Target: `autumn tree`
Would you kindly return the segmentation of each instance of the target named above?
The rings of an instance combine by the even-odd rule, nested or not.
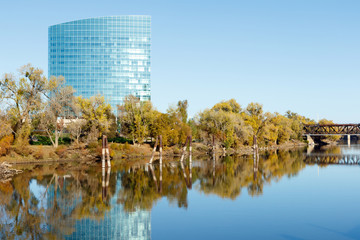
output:
[[[295,135],[294,134],[293,131],[291,127],[292,123],[291,119],[287,118],[279,113],[275,113],[269,121],[267,131],[268,131],[268,135],[266,136],[268,141],[273,144],[280,144],[285,143],[290,140],[291,136]]]
[[[177,112],[179,113],[179,117],[182,122],[186,124],[187,123],[188,115],[188,101],[186,100],[182,100],[184,101],[178,101],[177,108]]]
[[[252,129],[252,136],[256,136],[260,142],[261,141],[263,140],[265,135],[269,134],[269,127],[272,127],[269,125],[269,121],[271,118],[271,114],[269,113],[264,113],[262,105],[258,103],[249,103],[247,107],[245,112],[243,114],[246,124],[250,125]],[[249,142],[252,142],[252,139],[250,139]]]
[[[86,124],[86,122],[84,119],[80,119],[79,118],[75,119],[69,119],[70,123],[67,124],[66,129],[68,130],[73,141],[75,141],[77,145],[81,142],[79,142],[80,137],[83,133],[83,129]]]
[[[134,96],[130,95],[125,97],[123,104],[118,106],[118,114],[119,120],[121,127],[121,133],[128,137],[132,139],[134,144],[141,144],[145,137],[149,136],[149,128],[151,124],[154,119],[155,112],[150,101],[140,101],[140,99]]]
[[[205,133],[210,142],[212,138],[219,141],[227,148],[232,147],[236,145],[243,144],[249,137],[251,129],[247,126],[246,126],[243,118],[241,114],[241,107],[235,100],[231,99],[231,100],[224,102],[224,101],[214,105],[214,107],[210,109],[205,110],[199,114],[198,119],[200,129]]]
[[[197,121],[196,117],[194,118],[192,118],[188,120],[188,126],[190,127],[192,138],[198,140],[202,137],[200,137],[201,135],[201,131],[197,123]]]
[[[6,115],[0,110],[0,156],[8,154],[9,151],[14,139],[12,133],[11,125]]]
[[[291,137],[292,139],[296,139],[301,140],[304,132],[303,130],[303,126],[306,124],[314,124],[315,122],[315,121],[300,115],[289,110],[285,113],[285,115],[286,117],[291,120],[291,128],[293,132],[293,134]]]
[[[158,130],[156,135],[162,135],[164,140],[164,145],[170,146],[178,144],[182,145],[186,141],[187,136],[191,135],[191,130],[188,124],[188,113],[187,111],[188,107],[188,103],[188,100],[178,101],[177,105],[169,106],[165,114],[158,115],[155,121],[159,125],[154,127]]]
[[[0,110],[0,139],[6,136],[11,134],[12,133],[12,129],[11,126],[10,121],[6,115],[5,113]]]
[[[54,147],[58,147],[59,143],[59,139],[62,135],[65,128],[65,119],[72,115],[74,106],[74,89],[70,86],[65,86],[65,80],[62,76],[58,77],[52,76],[48,83],[51,91],[48,97],[47,102],[45,109],[41,114],[39,127],[46,132]]]
[[[217,111],[221,110],[225,112],[239,113],[243,110],[242,109],[239,103],[237,103],[235,99],[231,99],[227,101],[222,101],[219,103],[215,104],[212,108],[212,110]]]
[[[113,122],[111,118],[112,114],[112,110],[111,105],[106,102],[104,96],[97,95],[89,98],[90,99],[82,98],[82,96],[76,97],[75,102],[76,106],[80,109],[80,117],[86,121],[86,125],[84,127],[84,131],[87,132],[88,138],[88,142],[96,141],[101,135],[109,130]]]
[[[175,111],[170,107],[166,113],[161,113],[156,115],[154,122],[151,127],[152,131],[152,135],[155,136],[162,135],[163,139],[163,143],[165,146],[182,145],[185,141],[187,137],[192,133],[190,127],[179,118],[179,112]]]
[[[11,74],[5,74],[3,78],[0,81],[0,103],[8,106],[8,114],[11,121],[11,127],[17,143],[27,143],[30,132],[30,120],[33,114],[40,110],[42,107],[43,99],[49,91],[49,85],[47,79],[43,74],[43,70],[34,67],[30,63],[20,68],[18,78]]]

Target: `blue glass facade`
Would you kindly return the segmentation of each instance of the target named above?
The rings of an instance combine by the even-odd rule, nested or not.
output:
[[[121,104],[124,97],[131,94],[138,97],[143,101],[150,100],[151,95],[150,88],[150,70],[151,24],[151,16],[113,16],[111,17],[102,17],[78,20],[50,26],[48,32],[48,52],[49,76],[65,76],[66,84],[72,86],[76,91],[76,95],[87,98],[99,94],[104,95],[106,100],[112,105],[114,111],[117,109],[116,105]]]

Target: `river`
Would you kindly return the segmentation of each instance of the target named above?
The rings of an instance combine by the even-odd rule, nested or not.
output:
[[[161,167],[158,160],[153,165],[113,162],[111,169],[101,170],[101,164],[91,165],[76,162],[57,164],[33,165],[20,165],[15,167],[24,171],[9,182],[0,184],[0,239],[173,239],[360,239],[360,164],[360,145],[341,146],[266,153],[254,160],[252,156],[229,157],[218,156],[202,159],[193,159],[191,163],[187,157],[181,165],[178,159],[164,159]]]

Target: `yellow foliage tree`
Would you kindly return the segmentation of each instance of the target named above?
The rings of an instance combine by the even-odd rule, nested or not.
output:
[[[100,137],[103,133],[107,132],[110,128],[113,120],[111,118],[112,112],[111,105],[106,102],[103,96],[97,95],[87,99],[80,96],[76,98],[76,104],[80,110],[80,117],[86,120],[86,124],[85,129],[90,135],[95,135],[95,137]],[[96,139],[91,139],[94,140]]]

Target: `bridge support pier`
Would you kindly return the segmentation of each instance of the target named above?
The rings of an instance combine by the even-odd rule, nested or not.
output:
[[[349,133],[347,136],[347,142],[348,146],[350,146],[351,140],[351,136]]]
[[[310,135],[306,135],[307,139],[308,145],[313,146],[315,145],[314,141],[311,137]]]

